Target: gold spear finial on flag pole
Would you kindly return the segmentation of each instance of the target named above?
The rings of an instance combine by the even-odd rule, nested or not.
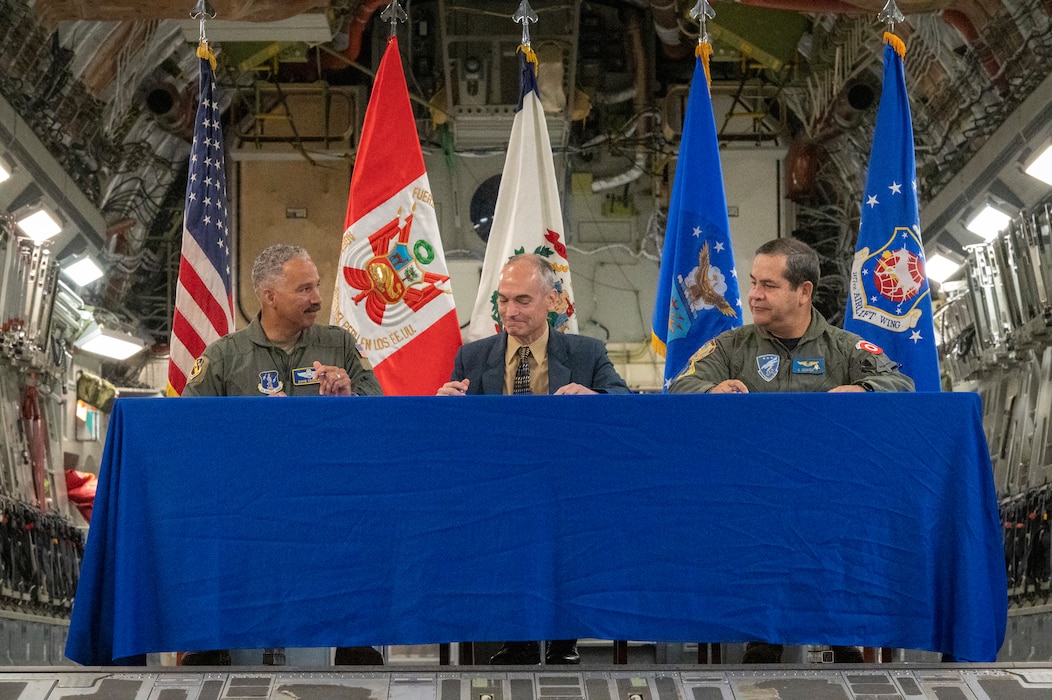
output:
[[[381,14],[381,19],[386,22],[390,23],[390,37],[396,37],[397,23],[407,21],[408,17],[398,0],[392,0]]]
[[[512,17],[513,21],[522,24],[522,36],[520,49],[526,57],[527,61],[533,64],[536,70],[538,66],[536,56],[531,45],[529,26],[530,23],[536,23],[539,18],[527,0],[521,0],[517,10]]]
[[[706,24],[708,18],[714,18],[716,13],[707,0],[699,0],[690,11],[690,17],[695,21],[699,22],[700,28],[698,42],[695,52],[696,56],[702,60],[707,82],[711,88],[710,59],[712,51]]]
[[[206,32],[206,20],[216,18],[215,11],[207,0],[198,0],[194,9],[190,14],[191,18],[199,20],[200,24],[199,45],[197,51],[197,57],[208,60],[214,73],[216,67],[216,59],[214,54],[209,47]]]

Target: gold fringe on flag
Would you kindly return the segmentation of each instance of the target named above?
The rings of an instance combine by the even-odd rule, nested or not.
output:
[[[904,59],[906,47],[902,40],[891,32],[885,32],[883,36],[883,43],[892,47],[900,57]]]
[[[207,41],[201,41],[197,49],[196,55],[200,58],[208,60],[214,73],[217,67],[217,60]]]
[[[695,52],[696,57],[701,59],[709,88],[711,89],[710,57],[713,52],[711,44],[706,41],[699,41],[696,47]]]
[[[538,60],[536,54],[530,45],[524,44],[520,44],[518,48],[519,52],[523,53],[527,62],[533,64],[535,76],[538,74],[539,68]]]

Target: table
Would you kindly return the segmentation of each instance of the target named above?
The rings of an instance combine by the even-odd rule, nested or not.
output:
[[[850,644],[932,650],[975,661],[993,661],[1005,635],[1007,601],[1001,527],[977,394],[869,394],[390,397],[119,399],[113,408],[66,654],[81,664],[106,665],[165,650],[401,644],[587,637],[663,641],[772,641],[790,644]]]

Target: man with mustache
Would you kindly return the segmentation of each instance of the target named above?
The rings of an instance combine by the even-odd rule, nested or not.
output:
[[[306,250],[297,246],[277,244],[263,250],[254,262],[252,272],[253,287],[261,306],[259,314],[247,327],[213,342],[196,361],[182,396],[250,396],[382,395],[382,391],[374,374],[364,367],[353,336],[344,329],[315,323],[320,306],[320,278],[316,267]]]
[[[210,344],[196,361],[182,396],[340,396],[383,395],[374,373],[364,366],[353,336],[345,330],[334,326],[314,324],[320,305],[320,278],[316,267],[305,248],[278,243],[263,250],[255,260],[252,269],[253,287],[261,306],[260,312],[247,327],[225,336]],[[338,647],[335,659],[337,665],[352,664],[381,665],[382,655],[372,647]],[[231,658],[226,650],[193,651],[183,656],[182,665],[228,665]]]
[[[669,393],[712,393],[743,394],[751,392],[857,392],[914,391],[914,384],[880,348],[855,334],[830,325],[811,304],[820,273],[820,264],[816,252],[800,240],[780,237],[764,244],[756,252],[750,277],[751,282],[748,301],[754,324],[726,331],[704,345],[695,353],[686,369],[670,386]],[[743,663],[779,663],[783,652],[783,645],[764,642],[749,642],[743,659]],[[832,646],[833,661],[840,663],[862,663],[861,649],[851,646]]]

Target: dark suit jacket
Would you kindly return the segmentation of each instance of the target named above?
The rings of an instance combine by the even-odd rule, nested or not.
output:
[[[596,339],[584,336],[566,334],[551,330],[547,348],[548,361],[549,393],[553,393],[559,388],[571,383],[576,383],[601,393],[629,393],[627,386],[610,361],[603,343]],[[466,344],[459,349],[455,357],[451,381],[470,380],[467,394],[502,394],[504,390],[505,368],[505,356],[507,345],[507,333],[496,335]]]

